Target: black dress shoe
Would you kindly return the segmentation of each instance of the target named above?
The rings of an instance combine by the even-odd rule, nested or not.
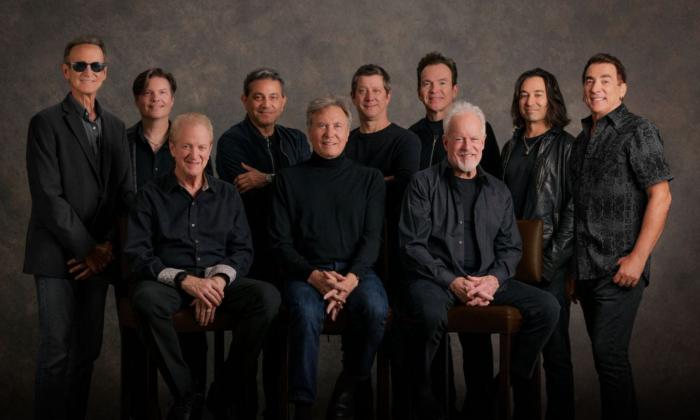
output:
[[[375,420],[374,409],[374,402],[372,384],[371,378],[367,378],[358,382],[355,387],[354,403],[355,405],[355,418],[359,420]]]
[[[326,420],[349,420],[355,418],[355,386],[357,382],[344,373],[341,373],[336,383],[326,415]]]
[[[212,382],[207,393],[205,405],[207,409],[213,416],[214,420],[229,420],[234,418],[233,416],[232,407],[224,402],[220,395],[216,395],[219,391],[217,388],[216,382]]]
[[[203,396],[199,393],[193,393],[176,400],[174,405],[170,409],[167,416],[167,420],[200,420],[201,418],[203,403]]]

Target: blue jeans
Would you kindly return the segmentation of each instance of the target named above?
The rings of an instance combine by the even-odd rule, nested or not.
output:
[[[78,281],[72,279],[35,276],[37,291],[39,322],[39,344],[35,382],[35,419],[85,419],[87,402],[94,362],[100,354],[103,328],[105,299],[109,283],[105,276],[97,276],[86,280]]]
[[[285,283],[284,300],[289,312],[289,383],[290,387],[289,400],[313,403],[316,397],[317,370],[320,338],[325,319],[325,301],[320,293],[303,279],[290,279]],[[343,310],[349,317],[347,326],[342,338],[343,368],[346,373],[356,377],[364,377],[369,376],[375,355],[383,338],[388,307],[387,297],[382,282],[372,270],[361,276],[359,284],[349,296]],[[342,271],[343,264],[335,264],[331,266],[318,268],[324,270]]]

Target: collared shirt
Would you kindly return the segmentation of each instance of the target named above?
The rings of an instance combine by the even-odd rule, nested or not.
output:
[[[75,99],[71,93],[70,96],[70,102],[76,112],[80,117],[89,143],[95,156],[100,157],[100,143],[102,135],[102,121],[101,117],[102,113],[102,109],[98,101],[95,99],[95,109],[96,117],[94,121],[90,120],[88,111]],[[99,158],[95,160],[99,165],[100,161]]]
[[[430,279],[447,288],[457,276],[469,275],[494,275],[501,285],[513,276],[522,252],[521,240],[513,212],[511,193],[503,183],[479,167],[477,171],[477,180],[479,187],[473,210],[474,228],[479,257],[477,270],[467,273],[463,267],[467,251],[465,247],[464,206],[451,168],[445,160],[439,164],[417,173],[409,185],[404,198],[399,226],[399,242],[409,276]]]
[[[650,121],[629,112],[623,104],[596,122],[595,129],[591,134],[593,122],[591,117],[582,120],[582,131],[573,145],[571,156],[571,168],[575,218],[575,253],[578,280],[595,279],[614,274],[618,270],[617,260],[632,251],[640,231],[647,203],[646,189],[654,184],[672,179],[669,167],[664,158],[662,141],[657,128]],[[649,260],[642,275],[649,280]]]
[[[217,274],[224,274],[231,282],[239,275],[246,275],[252,260],[252,248],[249,228],[240,196],[232,185],[205,174],[205,185],[193,198],[179,183],[172,172],[144,185],[129,216],[127,239],[125,249],[132,271],[138,273],[143,279],[155,280],[172,285],[175,277],[182,271],[199,276],[210,277]]]
[[[132,172],[135,185],[137,191],[141,189],[146,183],[161,175],[171,172],[174,168],[174,161],[170,152],[167,136],[161,147],[154,153],[148,141],[144,136],[142,120],[127,130],[127,137],[130,145],[131,153]]]

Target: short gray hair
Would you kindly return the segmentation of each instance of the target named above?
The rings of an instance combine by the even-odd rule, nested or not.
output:
[[[174,143],[177,136],[183,128],[185,124],[199,124],[208,130],[212,144],[213,142],[213,127],[209,118],[204,114],[192,112],[193,113],[186,113],[178,115],[171,124],[169,136],[170,141]]]
[[[82,35],[73,39],[66,44],[64,51],[63,61],[67,64],[68,58],[72,49],[76,46],[85,44],[94,45],[100,48],[103,54],[105,61],[107,57],[107,53],[104,41],[100,38],[96,36],[92,35]]]
[[[307,128],[311,127],[313,115],[329,107],[335,106],[341,109],[346,116],[348,121],[348,128],[350,128],[352,124],[352,114],[350,110],[349,102],[345,97],[339,96],[327,96],[314,99],[309,104],[306,112]]]
[[[453,103],[449,109],[443,121],[443,131],[446,133],[449,129],[449,125],[453,117],[458,115],[471,113],[477,117],[481,123],[481,131],[482,137],[486,138],[486,121],[484,113],[479,107],[464,100],[458,100]]]

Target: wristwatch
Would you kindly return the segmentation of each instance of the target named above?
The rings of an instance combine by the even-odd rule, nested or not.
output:
[[[275,175],[276,174],[272,173],[270,174],[265,174],[265,179],[268,184],[272,183]]]
[[[182,289],[182,283],[187,276],[187,272],[183,271],[182,271],[177,274],[173,280],[174,286],[177,289]]]

